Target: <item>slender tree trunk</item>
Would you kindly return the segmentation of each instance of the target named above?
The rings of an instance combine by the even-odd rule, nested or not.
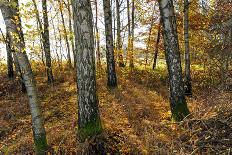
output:
[[[65,24],[65,22],[63,12],[63,6],[62,8],[63,4],[63,0],[59,0],[59,4],[61,17],[63,27],[65,40],[67,48],[68,52],[67,50],[67,54],[68,64],[69,68],[72,68],[71,60],[70,47],[68,39],[67,30]]]
[[[122,44],[121,35],[121,23],[120,19],[121,21],[120,16],[120,4],[119,0],[116,0],[116,6],[117,22],[117,47],[118,59],[119,67],[124,67],[123,56]]]
[[[113,40],[114,40],[114,50],[116,51],[116,40],[118,40],[116,39],[116,17],[115,17],[116,15],[115,15],[115,7],[114,6],[112,10],[113,12],[112,18],[113,18]],[[113,6],[113,0],[111,0],[111,6]],[[116,55],[116,60],[117,60],[117,55]],[[115,2],[115,0],[114,1]],[[116,54],[118,54],[116,53]]]
[[[135,22],[135,0],[132,0],[132,13],[131,18],[132,22],[131,33],[131,54],[129,55],[130,61],[129,65],[132,69],[134,66],[134,36]]]
[[[184,85],[182,79],[182,72],[180,54],[178,40],[176,21],[176,18],[174,12],[173,1],[171,0],[160,0],[159,2],[159,6],[162,20],[163,28],[163,33],[165,49],[165,53],[167,64],[169,76],[170,94],[170,102],[172,115],[172,119],[176,121],[180,121],[184,118],[189,114],[189,112],[185,98],[184,89]]]
[[[105,25],[106,43],[106,49],[107,65],[108,81],[107,83],[109,87],[116,87],[117,85],[117,81],[115,68],[114,51],[113,43],[112,26],[112,16],[111,11],[110,0],[103,0],[104,16],[105,21]]]
[[[130,0],[127,0],[127,11],[128,25],[128,45],[130,43],[129,40],[129,39],[131,36],[131,26],[130,13]]]
[[[130,12],[130,0],[127,0],[127,13],[128,27],[128,41],[127,52],[126,56],[127,54],[126,59],[126,64],[129,56],[130,56],[131,50],[131,27]]]
[[[155,45],[155,50],[153,62],[153,71],[156,67],[157,60],[158,56],[159,46],[161,31],[161,20],[160,18],[160,22],[158,26],[158,30],[157,37]]]
[[[58,26],[58,33],[59,33],[59,54],[60,54],[61,69],[63,70],[63,53],[62,52],[63,51],[63,48],[62,48],[62,35],[61,35],[61,30],[60,29],[59,26]],[[59,24],[59,19],[57,15],[57,20]],[[58,25],[60,25],[58,24]]]
[[[7,56],[7,66],[8,74],[8,78],[13,78],[14,76],[13,62],[12,51],[10,46],[6,44]],[[7,32],[7,37],[5,38],[9,38],[8,34],[9,35]]]
[[[72,50],[74,61],[74,69],[76,69],[76,55],[75,48],[74,39],[73,32],[73,28],[72,25],[73,27],[72,20],[72,15],[71,11],[70,4],[69,0],[68,1],[68,8],[67,6],[69,17],[69,31],[72,32],[72,34],[70,38]]]
[[[54,32],[55,46],[55,51],[57,59],[57,63],[58,63],[59,70],[62,70],[62,67],[59,54],[58,53],[58,42],[56,34],[57,34],[54,22],[53,18],[51,21],[52,22],[53,32],[54,30],[53,34]]]
[[[43,16],[44,25],[43,38],[43,43],[45,55],[46,61],[46,68],[48,79],[48,83],[52,84],[54,80],[53,77],[52,69],[51,58],[50,42],[49,37],[49,29],[48,31],[49,26],[47,10],[47,0],[42,0]]]
[[[12,51],[11,46],[9,42],[9,35],[7,29],[6,31],[6,35],[5,37],[0,27],[0,31],[6,46],[7,56],[7,74],[8,78],[12,79],[14,76],[13,62]]]
[[[11,45],[14,45],[15,54],[19,63],[20,68],[22,72],[23,79],[27,90],[28,97],[32,120],[32,127],[33,131],[34,139],[36,154],[40,155],[44,155],[47,149],[46,133],[45,132],[44,124],[40,108],[40,104],[37,93],[36,84],[32,71],[30,63],[25,50],[25,45],[23,37],[23,33],[19,14],[18,5],[18,0],[13,0],[10,2],[16,3],[18,7],[10,7],[9,3],[4,3],[0,2],[0,7],[6,26],[10,33],[9,34]]]
[[[191,78],[190,65],[190,56],[189,39],[189,21],[188,17],[189,11],[189,2],[188,0],[184,0],[184,32],[185,48],[185,81],[184,79],[185,83],[185,94],[191,96],[192,94]]]
[[[73,11],[75,39],[75,44],[77,52],[77,74],[78,96],[78,133],[79,141],[84,142],[86,138],[91,137],[102,132],[102,128],[100,118],[98,106],[98,101],[96,91],[96,72],[95,67],[94,46],[93,23],[93,18],[90,0],[73,0]]]
[[[94,0],[95,4],[95,15],[96,13],[95,18],[95,22],[96,36],[96,46],[97,44],[96,48],[97,46],[96,50],[97,62],[97,66],[100,67],[101,65],[101,61],[100,46],[100,34],[98,28],[98,5],[97,0]]]
[[[46,62],[46,66],[47,80],[49,84],[52,84],[54,80],[53,77],[51,61],[50,47],[49,34],[48,28],[49,26],[48,22],[47,7],[47,2],[46,0],[42,0],[43,17],[44,23],[44,29],[40,20],[39,12],[37,8],[37,5],[35,0],[32,0],[35,8],[36,18],[39,25],[40,33],[40,34],[42,37],[43,48],[45,55]],[[42,56],[43,58],[43,53]]]
[[[37,19],[36,25],[38,32],[40,32],[39,36],[40,50],[41,56],[41,60],[44,66],[46,67],[46,65],[44,59],[43,42],[42,32],[40,31],[43,31],[41,26],[40,28],[40,23],[42,27],[42,23],[40,21],[39,16],[36,15],[36,21]],[[38,13],[38,9],[36,12]],[[34,5],[35,7],[37,6],[35,5]]]
[[[1,29],[0,30],[2,35],[8,49],[9,48],[11,51],[11,55],[12,53],[11,57],[13,54],[12,61],[12,65],[14,64],[16,72],[16,74],[19,78],[19,82],[21,86],[21,91],[24,93],[26,93],[26,88],[23,80],[22,73],[20,69],[18,61],[16,56],[15,53],[14,49],[11,47],[10,39],[9,35],[9,31],[7,29],[6,32],[7,33],[5,38],[4,35]]]

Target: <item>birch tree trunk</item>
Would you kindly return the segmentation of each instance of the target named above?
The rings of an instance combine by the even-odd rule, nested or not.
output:
[[[119,67],[124,67],[123,56],[122,44],[121,33],[121,23],[120,19],[121,21],[120,16],[120,4],[119,0],[116,0],[116,7],[117,23],[117,47],[118,59]]]
[[[113,43],[112,26],[112,15],[111,11],[110,0],[103,0],[104,18],[105,22],[105,26],[106,44],[106,48],[107,66],[108,80],[107,85],[110,87],[116,87],[117,85],[117,81],[115,68],[114,51]]]
[[[132,35],[131,34],[131,26],[130,13],[130,0],[127,0],[127,13],[128,27],[128,36]]]
[[[48,31],[49,26],[47,10],[47,0],[42,0],[43,16],[44,25],[43,36],[42,34],[43,39],[43,43],[45,55],[46,61],[46,68],[48,79],[48,83],[52,84],[54,80],[53,77],[52,69],[51,58],[50,42],[49,35],[49,29]]]
[[[98,101],[96,91],[96,78],[94,50],[94,46],[93,23],[93,18],[90,0],[73,0],[73,13],[74,23],[75,41],[75,45],[77,54],[76,59],[77,57],[77,70],[78,104],[78,137],[80,142],[84,142],[87,138],[95,135],[101,133],[102,129],[98,107]]]
[[[169,75],[170,99],[170,103],[172,115],[172,119],[176,121],[180,121],[184,118],[189,114],[189,112],[185,98],[184,89],[184,85],[182,79],[182,72],[180,54],[178,40],[177,32],[176,19],[174,12],[173,1],[171,0],[160,0],[159,2],[159,6],[162,20],[163,28],[163,33],[165,49],[165,54],[168,70]]]
[[[25,94],[27,92],[25,84],[23,78],[22,72],[20,68],[18,60],[15,53],[13,49],[12,50],[13,56],[15,69],[18,77],[19,77],[19,82],[21,86],[21,91]]]
[[[25,50],[25,46],[22,29],[21,22],[19,14],[18,5],[18,0],[11,0],[10,2],[6,3],[4,3],[0,2],[0,7],[6,26],[9,31],[9,34],[10,42],[14,49],[20,69],[22,73],[23,78],[26,88],[28,96],[29,101],[29,105],[31,113],[32,121],[32,127],[34,138],[35,148],[36,154],[41,155],[45,154],[47,149],[46,133],[45,132],[44,124],[40,108],[40,104],[37,93],[36,84],[33,73],[32,72],[31,66],[29,61]],[[16,4],[17,6],[12,5],[12,3]]]
[[[185,81],[184,79],[185,83],[185,93],[186,95],[190,95],[191,97],[192,93],[191,79],[190,64],[190,56],[189,39],[189,21],[188,17],[189,11],[189,2],[188,0],[184,0],[184,32],[185,48]]]

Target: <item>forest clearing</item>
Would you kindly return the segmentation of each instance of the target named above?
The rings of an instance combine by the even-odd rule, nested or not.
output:
[[[91,0],[0,0],[0,136],[0,155],[67,155],[71,154],[90,155],[135,155],[214,155],[232,155],[232,29],[232,0]]]

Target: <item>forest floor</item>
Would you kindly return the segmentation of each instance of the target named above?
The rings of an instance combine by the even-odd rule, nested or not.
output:
[[[77,119],[77,104],[76,85],[73,74],[69,72],[61,72],[55,71],[55,82],[53,86],[47,85],[45,75],[40,72],[36,72],[37,85],[41,102],[41,106],[44,116],[48,142],[50,147],[50,154],[84,154],[86,148],[95,148],[96,152],[102,144],[107,153],[112,154],[195,154],[232,153],[232,92],[223,90],[217,85],[212,83],[213,80],[205,76],[200,70],[193,73],[193,96],[187,98],[188,105],[192,114],[183,121],[178,123],[172,122],[170,118],[169,97],[167,82],[167,75],[165,71],[161,70],[154,71],[136,70],[131,71],[126,68],[123,69],[117,69],[118,75],[118,87],[111,90],[106,87],[106,75],[97,73],[97,83],[100,111],[104,132],[101,137],[97,137],[83,144],[76,142],[75,130]],[[33,144],[30,113],[28,105],[27,96],[21,93],[20,86],[16,80],[10,80],[5,76],[0,75],[0,154],[33,154]],[[100,152],[94,154],[102,154]]]

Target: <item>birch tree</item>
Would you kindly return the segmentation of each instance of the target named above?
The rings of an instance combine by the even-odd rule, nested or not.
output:
[[[26,88],[29,102],[30,112],[31,110],[32,125],[35,147],[36,154],[41,155],[45,154],[47,147],[46,133],[45,132],[44,124],[40,108],[40,104],[36,87],[36,83],[34,77],[28,57],[27,57],[23,34],[21,23],[18,6],[18,0],[12,0],[4,3],[0,0],[0,7],[5,23],[6,27],[9,31],[9,37],[11,45],[13,46],[16,57],[19,64],[20,70],[22,71],[22,75]]]
[[[105,22],[105,26],[106,44],[106,48],[107,66],[108,80],[107,85],[110,87],[116,87],[117,85],[117,81],[115,68],[114,51],[113,43],[112,26],[112,15],[111,11],[110,0],[103,0],[104,16]]]
[[[172,119],[176,121],[180,121],[189,114],[189,112],[185,98],[184,89],[184,85],[182,79],[182,72],[180,54],[178,40],[177,31],[176,18],[174,13],[173,0],[160,0],[159,3],[160,12],[162,20],[163,30],[163,34],[165,50],[165,54],[168,70],[169,76],[170,98],[170,103],[172,115]]]
[[[117,47],[118,59],[119,67],[124,67],[123,56],[122,42],[121,35],[121,23],[120,19],[121,21],[120,14],[120,4],[119,0],[116,0],[116,9],[117,25],[117,40],[116,44],[117,42]]]
[[[73,0],[73,14],[74,22],[75,44],[77,54],[76,59],[77,57],[77,70],[78,104],[78,137],[80,142],[82,142],[89,137],[93,136],[97,134],[101,133],[102,129],[101,124],[98,107],[98,101],[96,91],[96,76],[94,50],[94,46],[93,23],[93,18],[90,0]]]
[[[184,0],[184,35],[185,51],[185,80],[184,78],[185,84],[185,94],[188,95],[192,95],[191,76],[190,71],[190,55],[189,38],[189,21],[188,17],[189,11],[189,2],[188,0]]]

